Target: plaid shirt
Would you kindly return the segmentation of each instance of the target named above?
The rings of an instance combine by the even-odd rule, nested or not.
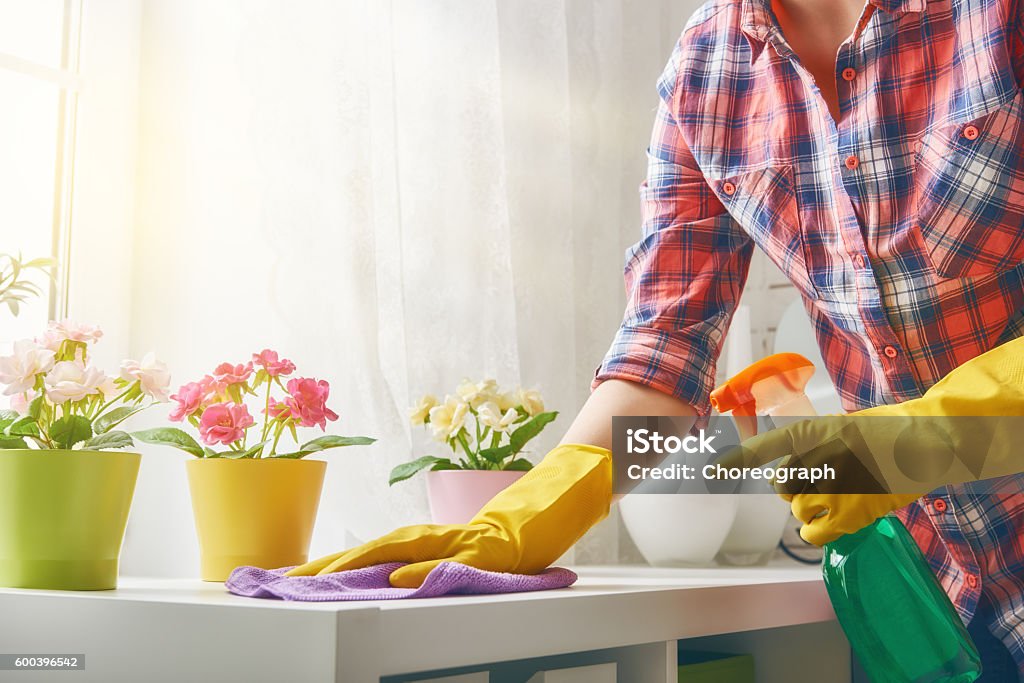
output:
[[[870,0],[852,37],[839,48],[835,73],[841,114],[836,124],[813,81],[783,36],[766,0],[711,0],[691,18],[658,85],[660,104],[650,147],[648,175],[642,187],[643,238],[628,251],[625,272],[628,296],[625,319],[594,381],[623,378],[673,394],[706,413],[722,341],[743,288],[753,248],[758,246],[786,273],[801,293],[829,372],[848,410],[911,400],[962,363],[1024,332],[1024,47],[1024,11],[1015,0]],[[1004,481],[1005,495],[977,495],[970,486],[942,489],[899,513],[925,552],[962,616],[970,620],[983,590],[995,604],[1000,623],[992,625],[1024,669],[1024,476]]]

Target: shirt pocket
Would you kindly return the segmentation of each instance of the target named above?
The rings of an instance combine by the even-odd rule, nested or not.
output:
[[[1024,100],[1018,89],[1007,102],[972,120],[941,125],[924,134],[917,164],[917,226],[930,261],[939,275],[946,278],[978,277],[1009,269],[1024,261]]]
[[[795,190],[793,168],[788,165],[777,165],[731,175],[712,182],[721,201],[736,222],[783,272],[803,294],[811,298],[818,298],[809,273]]]

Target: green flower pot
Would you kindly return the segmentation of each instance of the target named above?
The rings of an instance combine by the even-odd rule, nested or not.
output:
[[[69,590],[104,590],[116,588],[119,557],[141,458],[140,454],[107,451],[34,450],[0,450],[0,587]]]

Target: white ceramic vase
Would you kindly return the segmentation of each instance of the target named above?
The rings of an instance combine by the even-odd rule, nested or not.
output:
[[[690,567],[711,565],[735,522],[740,496],[704,494],[628,494],[619,503],[622,520],[639,550],[650,565],[662,567]]]
[[[764,564],[772,557],[782,538],[786,523],[790,515],[789,504],[773,493],[734,494],[738,504],[735,520],[724,541],[719,553],[718,560],[725,564],[744,566]]]

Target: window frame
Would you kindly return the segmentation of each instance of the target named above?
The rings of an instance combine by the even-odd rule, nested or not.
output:
[[[78,103],[81,81],[79,68],[82,24],[83,0],[64,0],[61,27],[61,46],[60,63],[56,68],[19,57],[10,53],[0,52],[0,70],[16,73],[58,87],[56,146],[56,158],[54,167],[50,254],[58,263],[55,280],[49,286],[48,319],[59,319],[67,317],[70,261],[72,236],[71,221]]]

